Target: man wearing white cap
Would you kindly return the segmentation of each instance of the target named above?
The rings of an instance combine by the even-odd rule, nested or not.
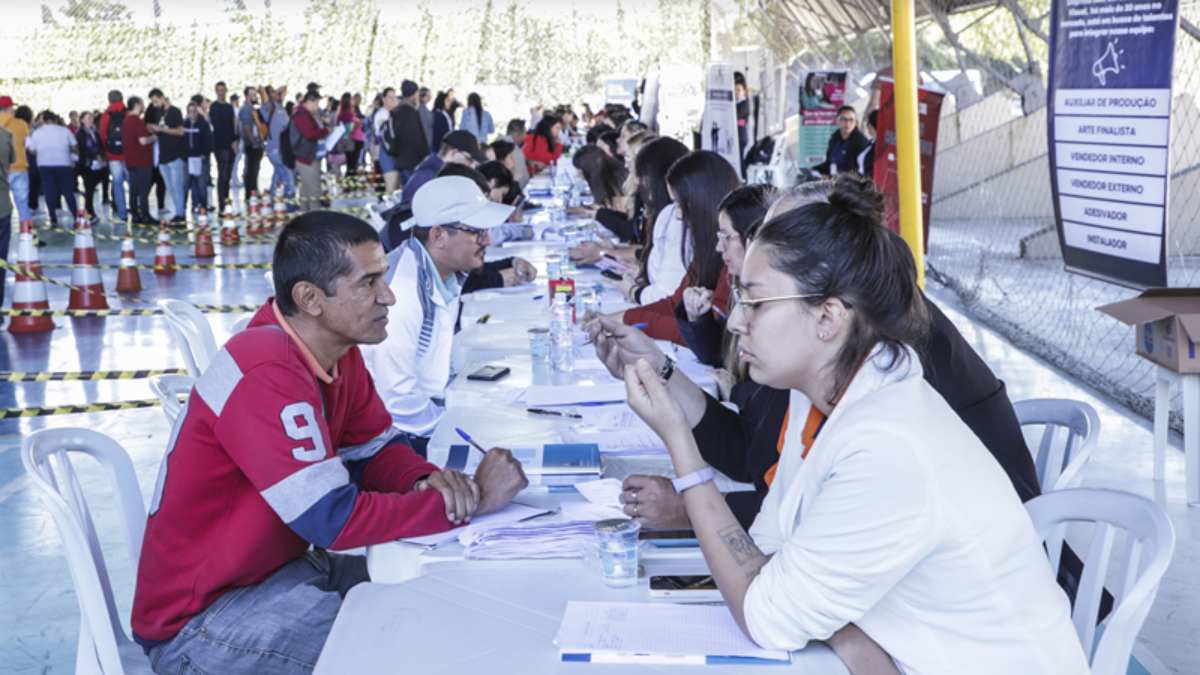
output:
[[[390,308],[388,337],[380,344],[362,347],[364,360],[397,430],[408,435],[411,444],[421,455],[444,409],[444,392],[449,380],[452,344],[462,282],[469,272],[482,266],[489,241],[488,230],[505,223],[514,208],[490,201],[473,181],[460,175],[435,178],[421,187],[413,198],[413,217],[402,226],[413,235],[388,254],[387,281],[396,297],[396,304]]]

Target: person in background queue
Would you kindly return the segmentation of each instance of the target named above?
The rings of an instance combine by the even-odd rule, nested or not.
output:
[[[831,176],[843,173],[858,173],[858,156],[868,148],[870,141],[857,127],[857,113],[853,107],[847,105],[839,108],[837,115],[838,129],[832,133],[828,145],[825,161],[813,167],[811,171],[818,175]]]

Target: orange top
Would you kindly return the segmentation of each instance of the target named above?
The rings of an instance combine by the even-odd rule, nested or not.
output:
[[[295,344],[312,373],[318,380],[326,384],[331,384],[339,375],[337,363],[335,363],[332,375],[324,370],[317,359],[290,325],[280,311],[276,302],[272,301],[271,306],[278,323]]]
[[[814,406],[810,406],[810,410],[803,429],[801,438],[803,446],[802,458],[806,458],[813,444],[816,435],[827,417]],[[785,414],[777,442],[777,452],[781,454],[784,448],[785,438],[790,418],[790,408]],[[770,487],[774,479],[778,468],[778,461],[764,473],[764,482]]]

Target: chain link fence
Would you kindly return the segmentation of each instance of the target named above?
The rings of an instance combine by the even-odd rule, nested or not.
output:
[[[1064,271],[1054,224],[1047,145],[1047,109],[1013,117],[1021,103],[1003,94],[993,94],[980,102],[942,117],[932,205],[928,262],[930,286],[950,291],[970,314],[1007,337],[1019,347],[1037,355],[1148,418],[1152,418],[1156,367],[1134,353],[1133,329],[1095,310],[1098,306],[1130,297],[1134,291]],[[1167,248],[1168,277],[1171,287],[1200,287],[1200,100],[1200,39],[1181,29],[1177,35],[1173,87],[1170,196]],[[1200,3],[1184,0],[1180,12],[1194,24],[1200,23]],[[1179,396],[1173,401],[1172,426],[1182,430]]]

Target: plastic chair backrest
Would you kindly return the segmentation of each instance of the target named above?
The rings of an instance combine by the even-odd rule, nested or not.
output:
[[[1024,426],[1044,426],[1038,447],[1031,448],[1041,491],[1046,492],[1078,485],[1083,469],[1087,463],[1099,438],[1100,428],[1100,419],[1094,408],[1086,402],[1067,399],[1031,399],[1015,402],[1014,408],[1020,424]],[[1065,441],[1059,440],[1065,432]]]
[[[1170,562],[1175,544],[1175,532],[1163,508],[1149,499],[1130,493],[1105,489],[1071,488],[1047,493],[1027,502],[1026,507],[1040,537],[1059,531],[1068,524],[1092,523],[1092,536],[1083,556],[1083,568],[1072,613],[1072,620],[1084,651],[1089,657],[1093,675],[1126,675],[1133,646],[1157,593],[1162,578]],[[1114,559],[1125,564],[1120,578],[1108,587],[1114,599],[1112,612],[1107,616],[1100,640],[1095,640],[1096,625],[1106,578]],[[1058,570],[1058,561],[1054,558],[1051,569]],[[1117,538],[1118,530],[1123,530],[1126,536]]]
[[[149,381],[149,386],[161,403],[163,411],[169,423],[172,427],[185,404],[179,398],[188,396],[195,383],[195,378],[189,375],[168,374],[152,377]]]
[[[164,299],[158,303],[163,310],[173,335],[184,358],[188,373],[194,377],[199,377],[218,350],[212,329],[204,315],[193,305],[184,301],[175,299]]]
[[[246,328],[253,317],[253,315],[248,315],[234,323],[230,336],[232,337]]]
[[[77,670],[96,670],[109,675],[126,672],[127,659],[141,655],[141,649],[126,636],[116,609],[109,575],[92,516],[70,457],[72,453],[89,455],[105,467],[118,503],[130,560],[135,570],[139,559],[146,519],[146,512],[131,460],[123,448],[108,436],[88,429],[56,428],[36,431],[22,440],[22,461],[36,489],[40,492],[64,543],[68,565],[81,611],[80,634]],[[148,660],[143,662],[138,670],[148,670]]]

